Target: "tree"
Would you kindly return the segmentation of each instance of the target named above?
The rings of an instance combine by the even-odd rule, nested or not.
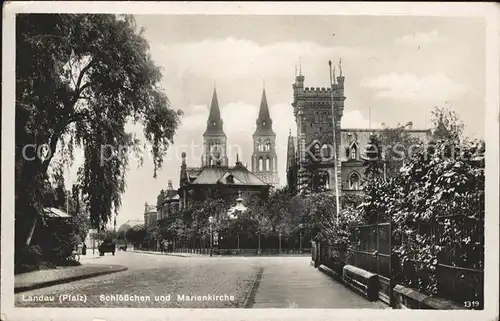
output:
[[[382,145],[380,140],[377,136],[372,134],[369,139],[368,145],[366,147],[365,156],[363,161],[363,165],[365,168],[365,176],[367,180],[371,180],[378,179],[382,177],[384,172],[384,162],[382,156]]]
[[[464,124],[459,118],[455,111],[452,110],[447,107],[442,107],[436,106],[432,112],[432,122],[434,129],[432,136],[433,140],[437,141],[442,140],[455,142],[459,141],[462,137],[464,128]]]
[[[380,131],[379,134],[380,145],[382,146],[382,159],[385,165],[385,177],[389,178],[398,176],[401,168],[412,152],[415,152],[415,147],[421,143],[419,139],[413,135],[403,126],[398,126],[395,128],[391,128],[387,127]]]
[[[16,17],[16,143],[15,162],[16,250],[29,245],[43,206],[43,196],[50,166],[60,167],[65,163],[72,163],[74,148],[83,148],[85,161],[78,173],[78,179],[85,204],[90,214],[90,221],[93,228],[102,228],[120,207],[129,155],[128,151],[134,151],[139,155],[139,141],[125,130],[125,125],[131,122],[143,124],[146,139],[152,146],[154,173],[162,166],[164,156],[178,127],[180,112],[172,109],[166,96],[159,85],[162,78],[162,71],[153,61],[149,52],[149,46],[143,35],[143,30],[138,30],[133,17],[126,15],[84,14],[21,14]],[[62,156],[63,161],[59,164],[52,161],[56,154]],[[41,151],[37,156],[35,150]]]

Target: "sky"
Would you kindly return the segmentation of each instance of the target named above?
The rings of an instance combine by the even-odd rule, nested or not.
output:
[[[175,188],[179,188],[180,154],[187,151],[187,166],[200,166],[202,135],[205,129],[214,86],[217,91],[225,130],[231,150],[228,155],[230,165],[234,165],[237,153],[242,162],[250,164],[252,149],[252,137],[264,86],[276,137],[280,183],[285,183],[286,146],[289,129],[295,136],[296,128],[291,105],[293,98],[292,86],[297,68],[302,68],[306,87],[327,87],[329,82],[328,59],[338,65],[340,57],[345,78],[345,105],[342,128],[368,128],[371,108],[371,124],[373,128],[385,125],[392,126],[412,121],[415,128],[429,128],[433,106],[447,106],[454,110],[465,123],[465,135],[484,139],[485,43],[484,23],[478,18],[359,16],[285,16],[145,15],[136,17],[137,24],[145,29],[144,35],[150,44],[152,57],[163,70],[162,85],[174,109],[181,109],[184,113],[181,124],[166,158],[163,168],[154,179],[151,158],[146,154],[141,168],[133,158],[127,176],[127,187],[117,219],[117,226],[129,220],[142,219],[144,211],[144,203],[156,204],[157,195],[171,179]],[[77,157],[69,183],[76,180],[76,167],[83,161]],[[136,132],[141,136],[141,127],[128,126],[128,130]]]

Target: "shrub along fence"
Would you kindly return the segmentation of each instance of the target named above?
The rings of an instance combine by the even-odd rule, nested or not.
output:
[[[484,221],[476,218],[471,218],[461,215],[451,215],[447,216],[437,216],[433,222],[426,224],[422,223],[416,224],[415,235],[403,234],[401,238],[397,240],[396,248],[399,255],[395,255],[397,261],[395,277],[397,283],[417,290],[426,295],[435,296],[453,301],[467,308],[478,309],[483,309],[484,273],[483,267],[484,257]]]
[[[312,253],[312,258],[316,266],[323,265],[342,276],[344,265],[351,265],[378,275],[379,285],[379,299],[394,307],[393,289],[397,285],[402,285],[414,291],[418,296],[440,298],[435,300],[437,306],[448,300],[456,303],[449,306],[477,309],[483,309],[484,273],[483,267],[484,257],[484,220],[457,215],[439,216],[431,223],[415,223],[414,232],[398,237],[391,231],[396,225],[388,223],[355,226],[352,230],[349,245],[330,242],[315,243]]]

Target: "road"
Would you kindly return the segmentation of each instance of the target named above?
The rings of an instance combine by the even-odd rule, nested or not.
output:
[[[128,252],[118,252],[115,256],[107,255],[98,259],[85,258],[82,262],[93,262],[101,264],[118,264],[128,266],[128,271],[120,272],[16,294],[15,299],[15,307],[125,307],[144,308],[148,307],[163,308],[347,308],[386,308],[381,302],[370,302],[313,268],[308,257],[179,257]],[[55,301],[38,302],[26,301],[40,297]],[[59,301],[61,296],[66,294],[64,303]]]

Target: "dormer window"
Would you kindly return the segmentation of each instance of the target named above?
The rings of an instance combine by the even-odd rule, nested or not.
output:
[[[266,126],[266,121],[262,121],[262,125],[265,126]]]
[[[350,148],[350,159],[353,160],[357,160],[358,158],[358,151],[357,144],[355,143],[353,143]]]
[[[226,178],[226,182],[228,183],[232,183],[230,184],[234,183],[234,176],[230,174],[230,176],[229,174]]]
[[[212,124],[213,127],[217,126],[216,125],[216,121],[213,121]]]

